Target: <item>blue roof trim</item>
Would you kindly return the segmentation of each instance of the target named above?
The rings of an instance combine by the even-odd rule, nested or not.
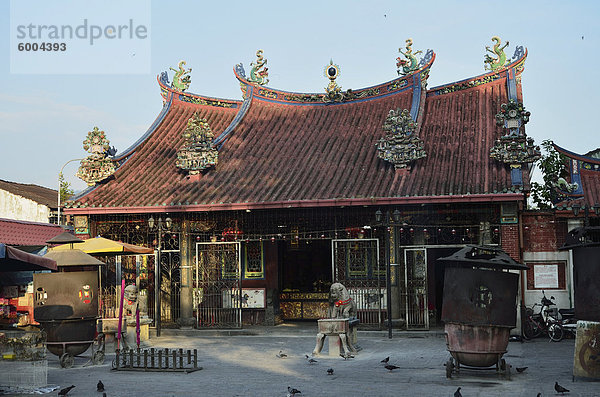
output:
[[[173,95],[171,94],[168,101],[166,102],[161,111],[155,120],[142,137],[141,137],[132,145],[127,149],[119,156],[114,157],[115,160],[120,161],[125,157],[129,155],[146,139],[153,133],[165,117],[169,110],[171,106],[173,98]]]
[[[230,124],[218,137],[214,139],[212,145],[217,147],[217,150],[219,150],[227,139],[233,130],[237,127],[244,117],[250,107],[251,102],[253,97],[253,86],[249,85],[246,93],[246,97],[236,115]]]
[[[570,157],[592,163],[600,164],[600,159],[594,157],[583,155],[567,150],[562,147],[555,144],[553,145],[558,151],[562,152]]]
[[[171,107],[173,96],[170,92],[169,100],[166,102],[161,111],[155,120],[141,138],[140,138],[120,155],[112,158],[118,162],[118,169],[124,165],[127,161],[129,156],[134,152],[137,147],[153,133],[163,120]],[[101,185],[97,184],[96,185],[89,187],[82,191],[70,197],[68,201],[73,201],[78,200],[86,195],[90,193],[94,190]]]
[[[68,199],[68,201],[73,201],[78,200],[94,190],[98,186],[100,185],[96,184],[95,186],[91,186],[76,194],[75,194]]]
[[[413,76],[413,94],[410,114],[412,119],[415,121],[417,121],[420,105],[422,90],[421,79],[421,75],[420,73]]]
[[[335,102],[291,102],[272,99],[267,98],[259,96],[256,96],[255,99],[272,103],[275,103],[292,106],[334,106],[345,105],[364,102],[384,98],[413,88],[414,87],[408,84],[401,88],[394,91],[388,93],[370,97],[362,99],[353,99],[349,101]]]
[[[584,195],[582,184],[580,173],[581,167],[581,160],[571,159],[570,169],[571,177],[571,184],[576,183],[578,188],[569,194],[570,196],[575,195]]]
[[[516,75],[514,68],[512,68],[508,70],[507,75],[507,84],[508,96],[509,100],[511,99],[515,101],[518,101],[517,94],[517,89],[516,80],[515,73]]]

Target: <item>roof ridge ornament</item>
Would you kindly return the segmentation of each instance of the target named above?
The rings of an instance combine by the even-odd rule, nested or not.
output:
[[[489,46],[486,46],[486,50],[496,56],[496,59],[485,53],[484,62],[484,66],[486,70],[495,71],[505,66],[507,59],[504,49],[509,45],[509,40],[501,47],[501,39],[497,36],[492,36],[491,40],[496,43],[491,50]]]
[[[521,131],[521,127],[529,121],[530,114],[520,102],[510,99],[507,103],[503,103],[500,107],[500,112],[495,115],[497,125],[508,130],[500,139],[496,140],[495,144],[490,151],[490,157],[507,164],[510,164],[512,168],[519,168],[521,164],[534,162],[540,158],[541,154],[539,146],[535,146],[531,137],[526,137],[525,133]]]
[[[383,125],[383,130],[388,134],[384,137],[380,139],[376,145],[378,157],[394,164],[395,169],[404,168],[408,168],[409,163],[427,156],[422,140],[415,133],[417,129],[418,125],[412,118],[407,108],[401,111],[399,107],[397,110],[391,109]]]
[[[76,176],[86,182],[88,186],[93,186],[97,183],[103,181],[115,172],[115,161],[107,156],[116,154],[116,149],[110,147],[110,142],[106,137],[104,131],[100,131],[98,127],[94,127],[92,131],[89,131],[86,138],[83,142],[83,147],[90,155],[81,161]]]
[[[268,69],[266,66],[267,60],[263,58],[263,50],[259,49],[256,53],[256,63],[250,63],[251,68],[249,81],[256,83],[260,85],[265,85],[269,82],[268,75]]]
[[[218,151],[212,147],[212,143],[214,135],[206,119],[200,117],[197,111],[192,117],[188,119],[186,129],[181,133],[184,140],[182,147],[178,150],[177,155],[176,166],[192,175],[197,174],[217,164],[218,160]]]
[[[342,93],[341,86],[338,85],[335,80],[341,74],[341,70],[339,65],[333,63],[333,61],[331,58],[330,64],[326,66],[324,70],[324,74],[330,81],[327,87],[325,88],[326,94],[323,98],[323,102],[340,102],[344,100],[344,94]]]
[[[398,51],[408,59],[402,59],[401,57],[397,57],[397,71],[398,75],[406,75],[418,69],[419,67],[419,63],[417,60],[416,55],[423,52],[419,50],[413,53],[412,50],[413,41],[412,38],[408,38],[405,42],[406,42],[406,52],[403,52],[400,47]],[[430,53],[428,52],[426,56]],[[402,70],[399,69],[402,68]]]
[[[187,63],[182,59],[178,64],[178,70],[171,67],[169,69],[175,72],[171,86],[173,88],[177,91],[183,92],[188,89],[191,82],[191,77],[189,74],[193,70],[190,68],[186,70],[184,67]]]

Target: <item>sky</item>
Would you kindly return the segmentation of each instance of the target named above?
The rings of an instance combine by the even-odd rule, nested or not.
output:
[[[384,1],[219,1],[97,0],[0,0],[0,179],[57,189],[60,169],[76,192],[87,185],[75,176],[79,162],[70,160],[86,157],[82,142],[95,126],[104,131],[119,153],[125,151],[145,133],[163,107],[156,76],[175,67],[181,59],[192,69],[189,92],[220,98],[241,99],[241,91],[232,69],[241,62],[248,73],[259,48],[268,62],[270,87],[293,92],[323,92],[329,81],[322,72],[332,59],[342,70],[336,82],[345,90],[371,86],[397,78],[396,59],[407,38],[413,38],[413,51],[431,49],[437,54],[428,81],[429,88],[483,74],[485,46],[493,47],[492,35],[510,43],[505,51],[510,58],[518,44],[529,50],[522,78],[524,105],[532,114],[525,132],[538,144],[547,139],[573,152],[583,154],[600,147],[595,118],[600,98],[600,80],[596,77],[600,54],[600,1],[434,1],[422,2]],[[18,43],[43,43],[36,34],[49,36],[51,30],[28,31],[27,26],[81,26],[84,20],[103,29],[104,36],[90,43],[93,30],[84,38],[53,37],[52,43],[66,42],[66,51],[18,51]],[[117,39],[111,26],[134,22]]]

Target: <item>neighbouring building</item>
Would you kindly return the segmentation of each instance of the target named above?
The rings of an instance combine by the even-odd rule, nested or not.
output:
[[[135,284],[161,308],[160,323],[214,327],[240,326],[245,323],[266,324],[323,317],[330,283],[343,282],[357,303],[362,326],[381,327],[388,317],[388,301],[392,319],[409,329],[426,328],[440,320],[444,269],[435,259],[448,255],[468,244],[496,244],[521,262],[523,223],[519,215],[530,187],[530,166],[539,156],[539,148],[526,136],[524,126],[530,115],[523,106],[522,77],[527,51],[519,46],[510,60],[495,36],[494,57],[486,55],[484,74],[428,89],[427,81],[434,68],[435,52],[413,51],[410,38],[390,74],[396,78],[365,88],[342,89],[338,84],[339,66],[332,61],[325,65],[326,89],[320,93],[287,92],[267,87],[268,73],[261,49],[248,74],[240,63],[233,69],[242,91],[242,100],[221,99],[185,92],[190,84],[190,70],[181,61],[170,83],[167,71],[160,74],[158,82],[164,106],[154,122],[135,144],[117,156],[111,154],[107,134],[95,127],[83,144],[90,154],[77,173],[91,186],[66,204],[65,212],[73,217],[76,235],[86,238],[97,235],[134,244],[155,247],[158,253],[125,263],[116,261],[102,278],[120,284],[121,277]],[[156,304],[149,308],[150,318],[156,313]]]
[[[24,184],[2,180],[0,180],[0,218],[6,218],[27,221],[46,223],[53,223],[57,224],[58,199],[56,190],[32,184]]]
[[[596,227],[600,226],[600,148],[583,155],[577,154],[555,145],[555,149],[561,156],[565,166],[555,182],[555,192],[553,200],[553,209],[549,211],[528,211],[523,213],[524,237],[523,261],[530,266],[523,286],[525,302],[527,306],[539,303],[542,289],[548,296],[554,296],[556,304],[559,308],[570,308],[574,306],[573,250],[559,250],[565,243],[567,233],[575,228],[587,226]]]

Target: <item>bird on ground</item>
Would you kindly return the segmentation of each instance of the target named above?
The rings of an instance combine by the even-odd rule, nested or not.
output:
[[[399,369],[401,367],[390,364],[386,364],[385,367],[387,369],[391,372],[392,371],[395,369]]]
[[[283,353],[283,352],[281,349],[278,354],[276,356],[279,358],[286,358],[288,357],[286,353]]]
[[[389,362],[390,358],[389,356],[384,359],[379,362],[386,364]]]
[[[525,371],[528,367],[527,366],[525,367],[516,367],[516,371],[519,373],[521,373]]]
[[[305,354],[306,359],[309,364],[317,363],[318,361],[312,358]]]
[[[554,388],[557,393],[565,394],[563,393],[568,392],[571,391],[567,389],[560,385],[556,382]]]
[[[289,395],[294,396],[296,394],[301,394],[301,391],[295,388],[292,388],[288,386],[288,391]]]
[[[71,385],[71,386],[61,389],[58,393],[59,396],[66,396],[69,391],[75,387],[75,385]]]
[[[98,392],[102,392],[106,389],[104,389],[104,385],[100,379],[97,384],[97,390]]]
[[[334,370],[333,368],[329,368],[328,370],[327,368],[327,374],[329,375],[333,375],[334,371]]]
[[[458,387],[454,394],[454,397],[462,397],[462,395],[460,391],[461,389],[461,387]]]

